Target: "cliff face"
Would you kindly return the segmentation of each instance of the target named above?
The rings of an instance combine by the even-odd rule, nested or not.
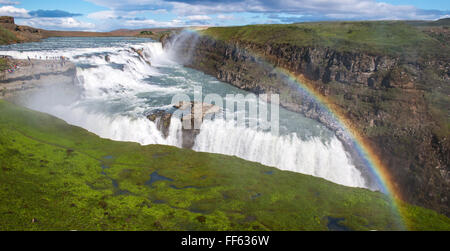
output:
[[[74,86],[76,82],[76,67],[72,62],[67,62],[44,60],[33,60],[29,61],[27,60],[7,59],[7,65],[15,71],[11,72],[5,70],[0,73],[0,98],[8,99],[20,95],[26,94],[27,92],[50,86],[55,84],[61,86],[67,85]]]
[[[0,16],[0,44],[22,43],[25,42],[35,42],[47,37],[43,34],[43,30],[27,26],[22,26],[16,25],[13,17],[5,16]]]
[[[351,126],[362,134],[384,162],[402,194],[408,202],[434,209],[448,215],[450,211],[448,197],[450,190],[449,181],[450,143],[441,112],[445,109],[447,103],[443,103],[443,109],[436,100],[447,92],[450,74],[449,60],[409,60],[399,57],[352,52],[343,52],[324,47],[300,47],[288,43],[260,44],[237,40],[223,41],[204,36],[197,38],[177,39],[176,45],[177,53],[187,58],[186,65],[214,76],[220,80],[255,93],[279,93],[281,105],[292,111],[299,112],[324,124],[340,136],[339,128],[325,117],[322,111],[314,102],[303,95],[296,85],[289,84],[278,72],[274,70],[274,66],[283,68],[301,77],[330,102],[333,108],[340,110],[351,122]],[[174,36],[161,38],[166,47],[175,42]]]

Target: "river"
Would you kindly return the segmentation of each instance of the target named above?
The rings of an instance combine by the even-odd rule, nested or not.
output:
[[[178,94],[187,94],[192,98],[199,89],[202,97],[212,94],[216,94],[226,99],[226,95],[249,94],[244,91],[197,71],[183,66],[175,53],[163,49],[161,43],[142,38],[50,38],[36,43],[18,44],[0,47],[0,54],[22,59],[51,59],[63,56],[76,64],[77,72],[79,95],[74,96],[70,92],[56,88],[40,91],[23,101],[27,107],[56,116],[72,124],[86,129],[104,138],[115,140],[136,142],[143,145],[152,144],[163,144],[181,147],[181,123],[173,117],[167,138],[159,131],[154,123],[146,118],[146,114],[155,109],[168,109],[174,96]],[[365,180],[361,173],[352,163],[351,158],[335,135],[322,124],[279,107],[279,134],[274,134],[270,131],[251,128],[219,116],[214,119],[203,122],[193,148],[196,151],[216,153],[235,156],[281,169],[320,177],[339,184],[354,187],[367,187]],[[135,52],[142,49],[142,57]]]

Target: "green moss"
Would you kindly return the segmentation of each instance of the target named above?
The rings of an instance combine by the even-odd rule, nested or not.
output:
[[[327,230],[328,217],[344,218],[341,224],[355,230],[393,230],[402,229],[400,218],[391,208],[389,199],[383,194],[362,189],[344,187],[315,177],[275,169],[234,157],[204,153],[158,145],[142,146],[134,143],[118,142],[104,139],[45,114],[30,111],[0,100],[0,230]],[[415,230],[450,229],[450,219],[429,210],[404,204],[401,208],[405,211],[408,227]],[[170,179],[149,183],[150,175],[155,172]]]

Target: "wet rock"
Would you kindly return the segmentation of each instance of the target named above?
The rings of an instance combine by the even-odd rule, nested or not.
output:
[[[147,117],[151,121],[155,123],[159,131],[161,131],[164,137],[168,137],[171,121],[171,120],[175,111],[181,111],[182,115],[180,119],[183,125],[182,130],[182,147],[190,149],[194,146],[196,137],[200,132],[200,127],[204,120],[212,117],[216,113],[220,112],[220,107],[213,105],[204,103],[192,102],[182,102],[173,105],[174,111],[168,110],[164,110],[158,109],[151,112]]]
[[[149,115],[147,117],[149,120],[155,123],[158,129],[158,130],[162,132],[163,136],[167,138],[169,131],[172,115],[173,114],[165,110],[159,110],[159,109],[154,111]]]
[[[140,58],[149,65],[151,65],[151,62],[146,59],[144,55],[144,50],[143,48],[139,49],[136,49],[132,47],[131,50],[135,52],[139,57]]]

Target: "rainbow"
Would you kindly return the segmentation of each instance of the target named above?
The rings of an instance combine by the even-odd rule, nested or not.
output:
[[[311,81],[309,81],[301,75],[297,75],[283,68],[278,67],[274,67],[275,71],[287,77],[289,85],[311,98],[333,119],[335,123],[347,133],[351,141],[351,144],[363,161],[364,164],[375,178],[382,192],[388,196],[392,210],[399,218],[400,227],[403,229],[407,229],[407,218],[401,206],[404,200],[402,195],[394,181],[388,170],[369,143],[352,125],[349,119],[329,100],[323,95],[313,88]],[[274,65],[259,56],[248,51],[245,51],[262,62],[269,65]],[[191,28],[193,29],[185,29],[186,31],[201,35],[201,29]]]
[[[402,212],[402,208],[400,204],[404,201],[401,193],[394,183],[393,179],[388,170],[381,160],[367,141],[352,125],[352,123],[328,100],[321,94],[313,88],[305,78],[299,75],[296,75],[283,68],[276,67],[275,70],[279,73],[283,74],[289,78],[289,83],[295,84],[302,92],[315,100],[334,120],[343,129],[349,134],[352,145],[364,162],[365,166],[368,167],[371,173],[376,179],[377,183],[381,186],[381,191],[389,197],[393,211],[397,213],[401,220],[402,227],[406,230],[406,218]]]

